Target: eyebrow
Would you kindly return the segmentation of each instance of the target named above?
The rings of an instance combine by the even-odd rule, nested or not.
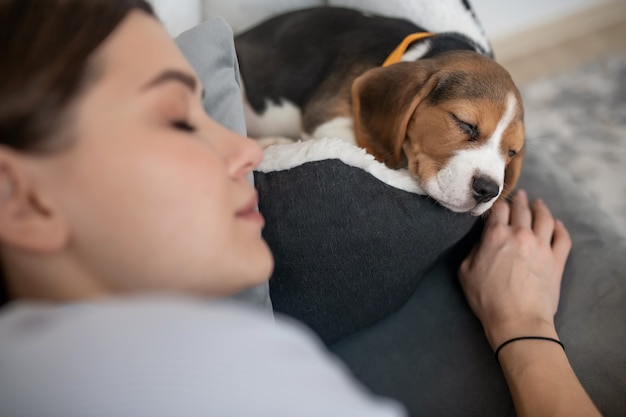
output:
[[[198,87],[198,83],[195,77],[188,73],[178,70],[170,69],[172,70],[166,70],[158,75],[144,86],[142,90],[153,88],[168,82],[174,81],[182,83],[186,86],[194,93],[196,92]],[[204,88],[201,92],[201,97],[204,98],[205,94]]]

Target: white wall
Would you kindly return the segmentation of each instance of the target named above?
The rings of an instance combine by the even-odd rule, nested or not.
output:
[[[470,0],[490,39],[501,38],[568,15],[605,2],[608,0]],[[156,11],[165,21],[166,27],[171,35],[174,36],[200,22],[202,14],[202,0],[147,0],[154,4]]]
[[[532,28],[552,20],[558,19],[568,15],[605,2],[605,0],[470,0],[476,12],[484,27],[489,38],[494,39],[503,37]]]
[[[202,0],[147,0],[153,5],[158,16],[160,17],[171,36],[176,36],[185,30],[194,26],[202,21]]]

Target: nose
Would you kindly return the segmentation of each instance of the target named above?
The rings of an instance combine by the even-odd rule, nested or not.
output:
[[[257,167],[261,161],[263,156],[263,150],[257,142],[244,136],[236,135],[236,138],[232,139],[237,142],[233,144],[235,150],[231,155],[229,167],[230,172],[233,177],[245,176]]]
[[[477,203],[483,203],[487,202],[491,200],[499,194],[499,186],[496,182],[489,178],[484,176],[478,176],[474,177],[472,185],[472,193],[474,198]]]
[[[263,149],[253,140],[230,131],[223,129],[224,136],[220,142],[220,150],[226,163],[229,175],[233,178],[237,178],[245,176],[257,167],[263,156]]]

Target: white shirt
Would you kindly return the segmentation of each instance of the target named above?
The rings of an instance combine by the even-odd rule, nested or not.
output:
[[[373,397],[353,379],[341,363],[329,355],[320,342],[301,326],[282,318],[274,319],[265,313],[234,303],[174,298],[134,298],[75,304],[56,304],[13,303],[0,310],[0,417],[186,417],[199,416],[266,417],[399,416],[405,413],[397,403]]]

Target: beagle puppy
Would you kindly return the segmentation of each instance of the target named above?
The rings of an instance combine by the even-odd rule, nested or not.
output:
[[[235,38],[243,85],[246,121],[249,135],[273,143],[281,141],[276,137],[308,138],[339,137],[364,148],[376,158],[391,168],[408,168],[424,192],[452,211],[480,215],[490,208],[496,199],[505,197],[515,186],[521,170],[525,140],[522,98],[509,74],[469,38],[457,33],[430,34],[409,21],[367,14],[344,8],[320,7],[283,14],[266,21]]]

